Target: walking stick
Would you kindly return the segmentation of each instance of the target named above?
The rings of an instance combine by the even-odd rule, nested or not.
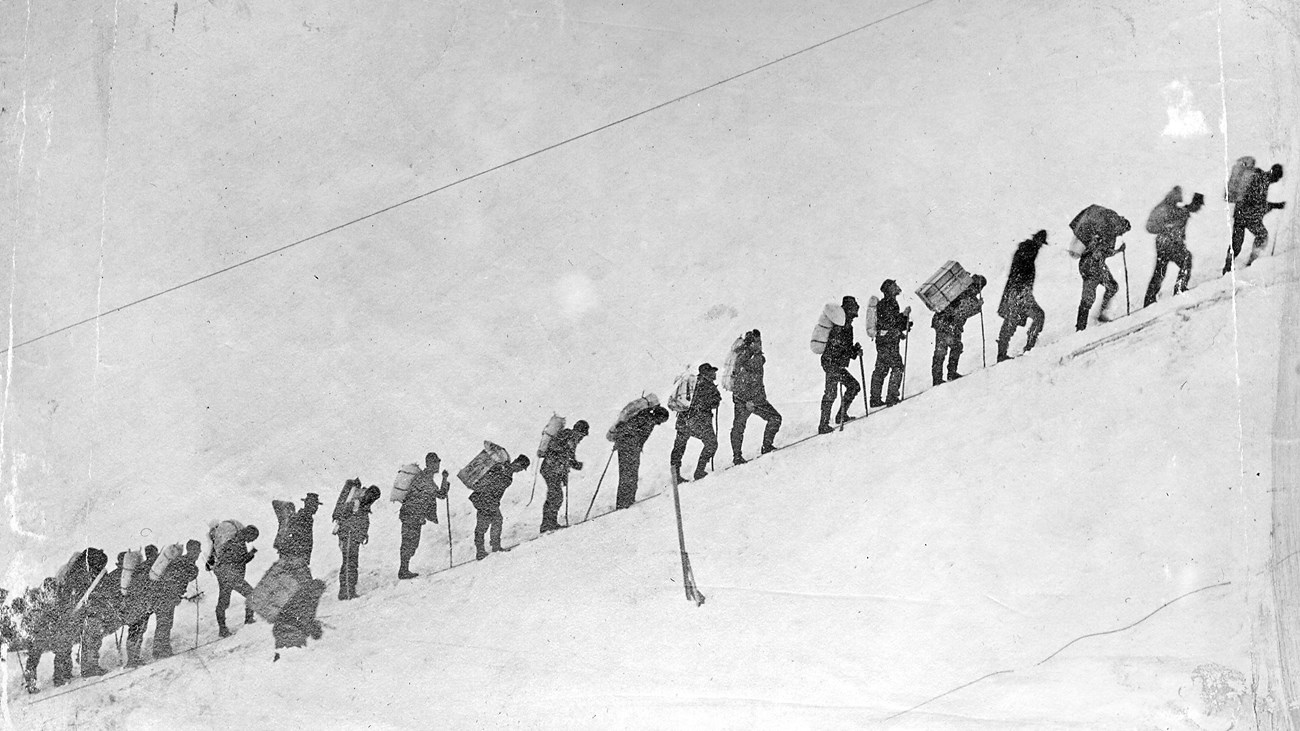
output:
[[[1129,278],[1127,265],[1126,246],[1122,241],[1122,246],[1121,251],[1125,277],[1126,312],[1126,314],[1131,314],[1131,307],[1129,289]]]
[[[448,497],[446,508],[447,519],[448,541],[449,568],[453,568],[454,564],[452,550],[452,525],[450,509],[450,501]]]
[[[568,478],[565,474],[562,493],[563,492],[565,516],[565,523],[566,527],[570,524],[569,513],[568,486]]]
[[[904,338],[903,365],[903,375],[901,380],[900,397],[900,401],[906,399],[906,377],[908,357],[908,346],[910,339],[906,334],[910,334],[910,327],[909,327]]]
[[[194,604],[196,608],[195,635],[195,649],[197,650],[199,642],[199,628],[200,616],[198,598],[200,593],[199,584],[199,577],[196,575],[194,582],[195,588],[195,599]]]
[[[864,400],[864,418],[869,415],[869,411],[870,407],[868,402],[867,391],[868,386],[865,374],[865,354],[859,354],[859,361],[862,392]]]
[[[530,492],[530,497],[527,503],[526,502],[526,507],[531,505],[535,495],[535,490],[537,482],[540,466],[540,459],[538,465],[535,469],[534,478],[532,484],[532,488]]]
[[[987,355],[986,338],[984,314],[981,306],[980,312],[981,332],[981,344],[983,367],[987,368]]]
[[[718,429],[719,421],[719,416],[720,406],[713,411],[713,420],[715,441],[716,443],[719,431]],[[716,471],[716,469],[714,461],[715,457],[711,455],[710,460],[710,471]],[[716,449],[715,454],[716,456]],[[611,457],[612,459],[612,452]]]
[[[688,601],[693,601],[697,607],[705,603],[705,597],[698,589],[695,583],[691,566],[684,542],[684,533],[676,473],[670,476],[674,500],[679,541],[679,549],[682,561],[683,577],[683,583]]]
[[[590,514],[601,485],[609,467],[617,447],[612,448],[606,465],[599,479],[583,521],[584,523],[589,518]]]

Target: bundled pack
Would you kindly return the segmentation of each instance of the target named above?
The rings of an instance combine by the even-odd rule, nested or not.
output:
[[[179,544],[172,544],[164,547],[150,568],[149,576],[150,580],[156,582],[161,580],[169,565],[184,553],[183,547]]]
[[[477,491],[479,483],[492,467],[498,464],[503,464],[510,461],[510,456],[505,449],[485,439],[483,449],[464,467],[457,474],[458,479],[472,491]]]
[[[553,414],[548,421],[542,432],[537,453],[538,458],[544,458],[550,446],[551,442],[566,425],[566,421],[565,417]]]
[[[698,374],[695,368],[688,366],[686,370],[675,379],[672,392],[667,403],[667,408],[675,412],[681,412],[690,408],[697,381]]]
[[[810,348],[813,353],[819,355],[824,353],[833,326],[842,326],[848,321],[842,305],[826,304],[811,335]]]
[[[399,468],[394,484],[390,499],[392,501],[403,503],[408,495],[414,478],[420,473],[421,469],[418,464],[412,463],[408,463]]]
[[[1226,201],[1234,203],[1240,202],[1244,197],[1254,179],[1256,167],[1256,160],[1251,156],[1243,156],[1236,161],[1231,170],[1226,189]]]
[[[948,261],[914,292],[932,312],[939,313],[945,309],[974,283],[973,277],[957,261]]]
[[[632,418],[646,410],[659,405],[659,398],[653,393],[647,393],[628,403],[621,411],[615,423],[607,432],[607,440],[611,442],[615,441],[617,427]]]
[[[733,383],[735,372],[735,365],[737,361],[739,353],[743,346],[745,336],[743,335],[733,342],[724,361],[723,366],[719,375],[719,384],[721,388],[728,390],[733,390]]]

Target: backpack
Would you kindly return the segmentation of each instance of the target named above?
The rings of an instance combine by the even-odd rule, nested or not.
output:
[[[810,348],[813,353],[819,355],[823,354],[829,339],[829,335],[833,326],[843,326],[846,321],[846,314],[841,306],[832,304],[826,304],[811,335]]]
[[[734,341],[724,361],[723,367],[720,373],[719,382],[720,387],[727,390],[733,390],[733,385],[735,374],[735,368],[739,353],[743,346],[745,336],[742,335]]]
[[[1182,201],[1182,192],[1180,186],[1175,186],[1151,211],[1145,225],[1145,230],[1151,234],[1159,234],[1164,232],[1170,224],[1170,216],[1175,205]]]
[[[542,433],[537,452],[538,458],[544,458],[550,447],[552,441],[559,432],[565,428],[566,422],[565,417],[553,413]]]
[[[156,582],[162,579],[169,565],[183,554],[184,550],[180,544],[172,544],[163,548],[158,556],[155,560],[150,569],[149,576],[150,580]]]
[[[611,442],[615,441],[617,427],[632,418],[646,410],[659,405],[659,398],[653,393],[647,393],[625,405],[621,411],[615,423],[607,432],[607,440]]]
[[[361,498],[364,493],[364,489],[358,479],[346,481],[336,501],[335,509],[332,514],[333,524],[331,535],[337,535],[340,521],[356,513]]]
[[[126,594],[134,576],[135,571],[142,561],[142,557],[139,551],[129,550],[124,553],[122,564],[122,572],[120,578],[120,589],[122,594]]]
[[[674,412],[683,412],[690,408],[695,389],[698,376],[694,369],[689,368],[675,379],[672,392],[667,403],[667,407]]]
[[[229,540],[243,530],[244,525],[238,521],[232,520],[223,520],[218,523],[214,522],[210,527],[208,535],[212,548],[206,566],[211,569],[215,564],[221,549]]]
[[[279,550],[286,533],[289,520],[297,511],[296,505],[292,501],[272,500],[272,506],[277,518],[278,525],[276,535],[273,544],[273,548]]]
[[[878,332],[877,325],[877,308],[880,300],[875,296],[871,296],[868,301],[868,304],[864,318],[864,324],[865,332],[868,338],[873,339],[877,336]]]
[[[492,467],[498,464],[503,464],[510,461],[510,456],[505,449],[485,439],[483,449],[463,468],[457,474],[458,479],[472,491],[476,491],[479,483]]]
[[[411,487],[412,482],[421,470],[417,463],[408,463],[400,468],[395,480],[390,500],[403,503],[407,497]]]
[[[1225,200],[1234,203],[1240,202],[1245,196],[1256,173],[1256,159],[1250,156],[1242,156],[1234,164],[1227,182]]]

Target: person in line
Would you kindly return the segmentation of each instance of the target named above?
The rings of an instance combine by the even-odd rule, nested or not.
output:
[[[837,424],[848,420],[848,409],[862,387],[846,368],[851,360],[862,356],[862,346],[854,341],[852,325],[860,310],[856,299],[852,296],[844,296],[841,304],[845,317],[845,325],[832,325],[820,360],[825,379],[818,433],[823,434],[832,431],[831,415],[836,399],[840,396],[840,406],[835,418]],[[839,391],[842,384],[844,388],[842,398]]]
[[[903,291],[893,279],[885,279],[881,286],[882,297],[876,305],[876,362],[871,375],[869,402],[870,407],[892,406],[900,402],[905,366],[900,351],[900,342],[907,337],[911,327],[909,312],[900,311],[897,297]],[[888,378],[888,389],[882,402],[882,390]]]
[[[945,365],[948,382],[961,378],[958,370],[960,357],[963,351],[964,326],[967,320],[981,311],[983,304],[981,293],[987,282],[986,278],[980,275],[974,275],[970,286],[944,309],[934,315],[932,319],[932,327],[935,331],[935,347],[932,363],[932,382],[935,387],[944,383]]]
[[[670,413],[662,406],[656,405],[642,410],[626,420],[617,424],[611,429],[609,437],[614,444],[618,455],[619,480],[615,509],[629,508],[635,503],[638,485],[640,460],[644,446],[655,427],[667,422]]]
[[[576,459],[576,450],[579,444],[589,433],[589,423],[584,420],[578,420],[572,428],[562,429],[550,440],[539,470],[547,486],[547,494],[543,505],[540,532],[547,533],[564,527],[558,521],[558,513],[566,498],[570,469],[581,470],[584,464]]]
[[[253,590],[246,579],[246,566],[256,556],[257,548],[248,548],[247,544],[255,541],[261,536],[258,528],[252,524],[244,527],[222,544],[213,559],[211,568],[217,579],[219,591],[215,612],[220,637],[225,638],[231,635],[226,623],[226,611],[230,604],[232,592],[238,592],[245,600],[244,612],[246,625],[255,623],[253,608],[248,599]]]
[[[359,571],[359,552],[361,545],[368,542],[371,510],[373,505],[381,496],[381,489],[373,484],[365,490],[353,512],[344,511],[338,518],[338,537],[342,558],[340,573],[339,600],[349,600],[357,597],[356,587]]]
[[[422,528],[426,522],[438,523],[437,500],[447,498],[450,486],[448,472],[441,469],[440,457],[433,451],[426,454],[426,466],[412,480],[409,491],[399,510],[401,529],[400,563],[398,575],[399,580],[417,578],[419,574],[410,570],[409,565],[421,542]]]
[[[200,541],[192,539],[186,542],[185,553],[168,563],[162,577],[156,582],[151,582],[154,595],[155,630],[152,647],[154,660],[170,657],[173,653],[171,642],[171,634],[175,618],[175,611],[186,595],[189,584],[198,577],[197,563],[203,546]]]
[[[730,436],[733,464],[739,465],[747,462],[743,457],[743,436],[750,414],[757,416],[765,422],[763,437],[760,449],[760,456],[775,450],[774,439],[782,424],[782,416],[767,399],[764,381],[766,360],[762,347],[761,332],[756,329],[746,333],[737,352],[732,373],[733,421]]]
[[[1252,248],[1246,266],[1252,264],[1263,252],[1267,245],[1269,234],[1262,221],[1268,212],[1285,208],[1285,202],[1269,202],[1268,197],[1269,186],[1281,180],[1283,176],[1283,166],[1275,163],[1267,173],[1255,167],[1249,183],[1241,199],[1234,204],[1232,239],[1223,272],[1225,274],[1232,270],[1235,259],[1240,254],[1244,241],[1245,232],[1249,231],[1252,235]]]
[[[676,422],[676,439],[670,455],[670,467],[678,481],[682,483],[680,468],[689,439],[698,438],[703,444],[694,475],[695,480],[703,479],[707,474],[706,467],[717,450],[717,438],[713,424],[713,414],[722,399],[714,380],[718,369],[707,362],[698,367],[695,386],[689,407],[678,412]]]
[[[1045,323],[1045,313],[1034,297],[1033,289],[1036,277],[1036,259],[1040,249],[1048,244],[1046,230],[1039,230],[1030,238],[1019,243],[1014,254],[998,310],[998,314],[1003,320],[997,342],[997,363],[1010,359],[1008,352],[1011,340],[1017,329],[1030,321],[1024,352],[1029,352],[1035,345]]]
[[[1144,308],[1156,302],[1169,265],[1174,264],[1179,270],[1173,290],[1174,295],[1187,291],[1192,271],[1192,254],[1186,244],[1186,228],[1192,213],[1198,212],[1204,206],[1204,196],[1198,192],[1194,194],[1190,203],[1185,206],[1180,205],[1182,200],[1182,189],[1176,185],[1164,199],[1160,207],[1162,213],[1159,231],[1156,235],[1156,259],[1155,266],[1144,297]]]
[[[490,534],[490,547],[493,552],[501,552],[511,550],[502,547],[501,538],[503,527],[503,518],[499,508],[501,500],[513,481],[514,475],[527,470],[530,464],[529,457],[519,454],[513,461],[494,464],[479,481],[469,497],[477,512],[477,519],[474,535],[477,559],[481,560],[487,557],[488,553],[484,546],[484,538]]]

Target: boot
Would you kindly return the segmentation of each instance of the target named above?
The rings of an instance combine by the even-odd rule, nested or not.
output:
[[[826,434],[831,432],[835,430],[828,424],[826,423],[821,423],[818,427],[818,434]]]
[[[747,463],[747,460],[742,457],[744,456],[736,455],[733,459],[733,465],[737,466],[742,465]]]
[[[410,579],[416,578],[419,574],[409,570],[409,558],[402,558],[398,574],[399,580]]]
[[[230,637],[232,633],[228,629],[224,623],[219,625],[219,631],[218,633],[220,638],[225,638]]]

